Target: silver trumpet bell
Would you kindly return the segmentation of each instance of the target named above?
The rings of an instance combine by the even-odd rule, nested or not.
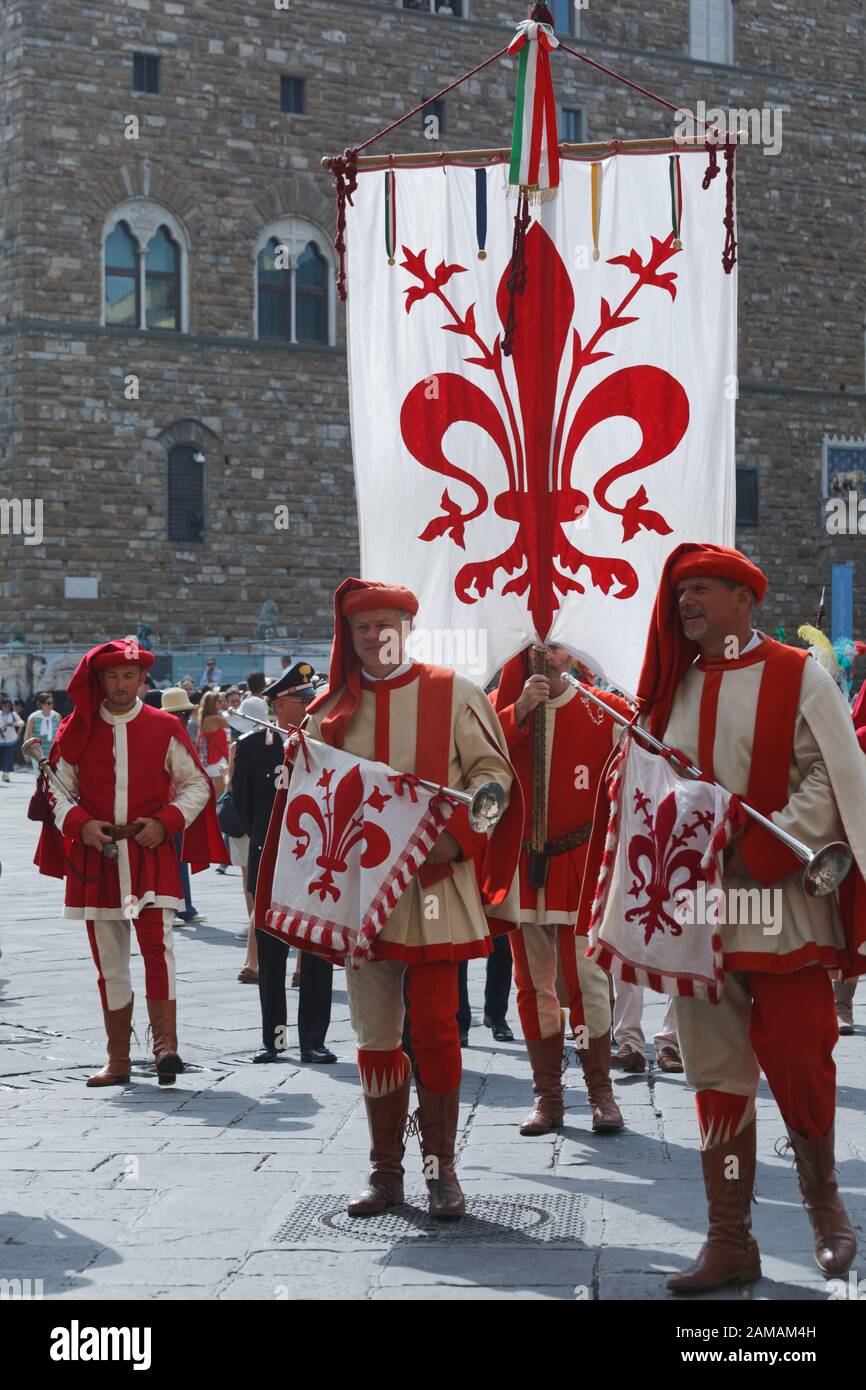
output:
[[[850,869],[852,861],[852,851],[845,842],[831,842],[811,855],[803,873],[804,889],[808,896],[821,897],[834,892]]]
[[[503,814],[506,806],[505,795],[501,786],[495,780],[480,785],[474,793],[464,793],[448,788],[442,789],[445,796],[449,799],[468,806],[468,818],[471,828],[478,833],[488,833],[493,830]],[[423,782],[428,787],[437,784]]]

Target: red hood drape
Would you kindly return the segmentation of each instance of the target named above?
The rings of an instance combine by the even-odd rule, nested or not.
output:
[[[696,575],[736,580],[753,588],[758,604],[763,598],[768,584],[764,573],[736,549],[704,543],[684,543],[674,549],[668,557],[663,568],[649,626],[643,664],[636,693],[640,714],[648,717],[648,727],[654,735],[661,738],[668,723],[675,692],[684,674],[700,652],[698,644],[685,636],[679,616],[676,586],[681,580]]]

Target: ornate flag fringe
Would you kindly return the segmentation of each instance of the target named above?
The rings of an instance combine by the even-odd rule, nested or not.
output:
[[[521,23],[508,49],[509,53],[519,54],[519,61],[509,180],[510,192],[524,188],[532,202],[543,202],[554,198],[560,181],[558,137],[555,99],[550,68],[550,53],[560,45],[551,26],[534,20],[526,20]]]

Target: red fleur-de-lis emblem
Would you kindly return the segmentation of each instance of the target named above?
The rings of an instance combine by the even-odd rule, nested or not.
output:
[[[361,841],[365,844],[359,862],[362,868],[376,867],[386,859],[391,847],[390,837],[382,827],[366,818],[364,807],[379,812],[391,798],[375,786],[365,801],[363,779],[357,764],[341,777],[332,792],[331,784],[335,774],[333,769],[325,769],[316,785],[324,790],[319,800],[306,793],[294,797],[288,803],[285,821],[287,832],[297,840],[292,853],[299,859],[305,856],[312,842],[312,835],[301,823],[307,818],[311,819],[321,840],[322,849],[315,862],[322,874],[308,884],[308,893],[317,893],[323,903],[328,895],[336,902],[343,891],[333,880],[347,870],[349,852]]]
[[[628,894],[640,902],[625,913],[625,921],[638,920],[644,927],[644,940],[647,945],[655,932],[668,930],[675,937],[682,934],[682,924],[668,912],[667,906],[683,888],[694,886],[700,876],[702,850],[684,847],[701,828],[709,833],[713,829],[711,812],[695,810],[691,819],[683,821],[676,835],[678,810],[675,793],[671,791],[663,798],[654,816],[651,799],[637,787],[634,794],[635,810],[644,820],[648,833],[632,835],[628,843],[627,854],[628,866],[635,876]]]
[[[562,595],[587,591],[579,576],[586,570],[590,583],[616,599],[628,599],[638,590],[638,573],[625,557],[588,554],[569,538],[564,527],[587,516],[593,506],[620,519],[624,544],[644,530],[670,535],[672,529],[660,511],[652,509],[643,483],[623,503],[611,499],[610,490],[626,475],[640,472],[670,455],[683,438],[690,416],[686,392],[670,373],[649,364],[614,371],[595,385],[575,407],[579,378],[587,366],[613,355],[598,346],[614,331],[638,320],[624,312],[642,287],[655,286],[676,297],[676,273],[659,269],[676,254],[672,232],[663,242],[652,236],[652,250],[644,263],[636,249],[607,263],[624,267],[635,278],[615,308],[602,298],[598,325],[585,344],[573,323],[575,296],[569,274],[551,238],[537,221],[526,235],[527,284],[520,300],[512,355],[516,400],[506,373],[498,332],[490,344],[481,337],[473,303],[461,314],[444,287],[466,268],[443,262],[431,273],[424,250],[416,254],[404,246],[403,268],[418,282],[406,290],[406,311],[433,297],[450,315],[442,330],[465,337],[475,346],[466,363],[489,373],[487,391],[467,376],[433,370],[407,393],[401,412],[401,432],[406,447],[419,463],[460,487],[455,498],[447,485],[441,496],[441,512],[421,531],[419,539],[431,543],[445,537],[464,550],[472,522],[488,510],[491,496],[464,461],[446,455],[445,435],[454,423],[469,422],[487,434],[502,462],[507,486],[492,499],[495,514],[518,524],[512,543],[498,556],[464,563],[454,579],[455,594],[469,605],[500,583],[500,592],[524,595],[538,635],[546,636]],[[611,467],[591,486],[591,496],[572,476],[577,449],[595,426],[616,416],[635,420],[642,437],[636,452]],[[497,292],[497,313],[504,326],[508,308],[507,265]],[[570,345],[570,362],[564,387],[560,387],[560,369]]]

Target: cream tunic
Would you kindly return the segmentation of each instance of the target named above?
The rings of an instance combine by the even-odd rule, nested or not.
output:
[[[753,910],[742,912],[745,900],[741,894],[735,911],[729,890],[762,889],[754,879],[724,879],[728,894],[728,921],[719,925],[728,968],[791,968],[777,958],[799,951],[815,958],[807,943],[813,942],[826,953],[844,947],[844,933],[835,894],[820,898],[807,897],[798,871],[764,892],[763,911],[757,912],[758,901],[752,893]],[[834,722],[837,711],[825,705],[834,701],[841,718],[851,722],[836,685],[811,658],[804,666],[788,783],[789,798],[784,808],[773,813],[770,819],[815,850],[830,841],[845,838],[828,770],[809,722],[817,707]],[[712,767],[716,778],[729,792],[747,796],[759,687],[765,663],[759,662],[723,673],[718,702]],[[698,763],[699,716],[705,673],[693,665],[678,686],[664,740]],[[730,953],[756,953],[766,960],[728,963]],[[745,915],[747,922],[733,922],[734,917]]]
[[[416,875],[388,918],[378,942],[443,956],[443,948],[476,945],[476,952],[462,950],[460,954],[484,954],[489,931],[472,862],[455,862],[452,875],[426,887]],[[504,737],[493,707],[480,689],[466,679],[455,674],[453,684],[448,785],[470,793],[486,781],[496,781],[508,795],[513,780]],[[397,685],[392,678],[375,682],[376,689],[390,686],[389,750],[386,762],[398,772],[415,772],[418,679]],[[348,727],[343,746],[347,753],[371,759],[375,756],[376,692],[362,687],[360,703]],[[507,899],[488,914],[515,923],[519,918],[519,900],[513,885]],[[311,716],[304,730],[313,737],[321,738],[321,722],[333,706],[336,695]]]

